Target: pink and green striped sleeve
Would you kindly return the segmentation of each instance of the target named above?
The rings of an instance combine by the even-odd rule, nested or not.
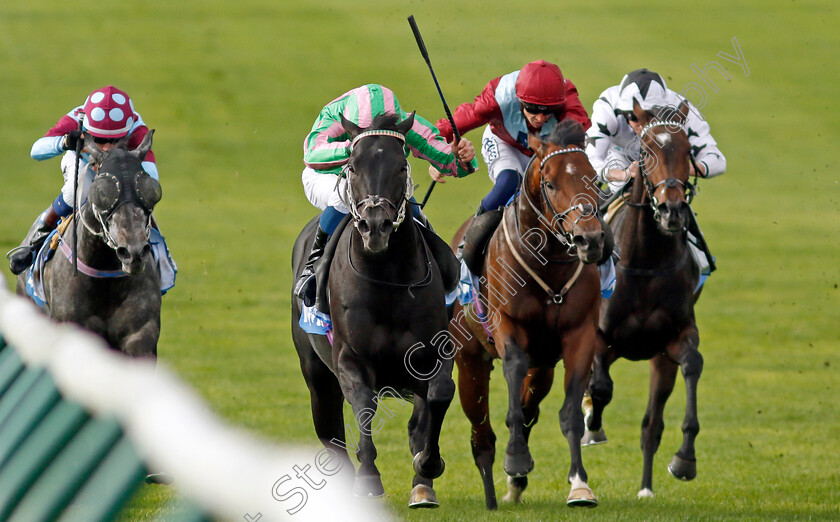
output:
[[[401,118],[406,116],[393,92],[389,89],[377,84],[369,84],[354,89],[340,96],[324,107],[304,142],[304,164],[318,171],[339,173],[342,167],[346,163],[350,153],[350,140],[348,134],[341,125],[340,114],[360,127],[369,127],[374,117],[384,114],[400,114]]]
[[[438,170],[447,175],[459,177],[465,177],[470,173],[463,169],[455,159],[451,145],[446,142],[436,127],[423,117],[415,115],[414,123],[406,138],[407,145],[413,155],[429,162]],[[478,168],[477,161],[474,157],[471,163],[474,171]]]

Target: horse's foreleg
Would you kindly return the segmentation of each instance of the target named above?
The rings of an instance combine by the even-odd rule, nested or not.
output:
[[[342,474],[352,480],[355,470],[346,450],[357,451],[358,447],[354,444],[349,446],[346,442],[343,408],[344,401],[340,385],[336,377],[314,352],[310,352],[308,359],[301,358],[301,369],[310,393],[310,403],[313,421],[317,436],[326,449],[336,453],[341,465]]]
[[[523,382],[528,370],[528,364],[525,352],[511,337],[504,339],[503,372],[508,388],[508,394],[509,400],[506,421],[510,433],[510,437],[504,460],[504,470],[509,476],[516,477],[525,476],[533,470],[534,463],[530,454],[524,432],[525,417],[523,412],[520,395]]]
[[[638,494],[638,498],[652,497],[652,473],[654,456],[658,449],[664,427],[663,413],[665,405],[674,387],[677,373],[677,367],[671,359],[664,355],[659,355],[650,360],[651,373],[650,380],[649,400],[642,424],[641,437],[641,447],[643,454],[643,474],[641,488]]]
[[[423,449],[429,426],[429,411],[425,398],[426,393],[415,393],[413,411],[408,423],[409,444],[411,457],[419,454]],[[409,502],[409,508],[432,508],[439,506],[433,487],[433,480],[423,477],[415,472]]]
[[[425,446],[419,456],[415,457],[414,466],[416,473],[424,478],[433,479],[438,477],[443,473],[444,467],[443,460],[440,456],[439,439],[444,417],[455,393],[455,384],[451,377],[453,363],[451,359],[444,361],[444,366],[429,382],[426,400],[426,407],[428,411],[428,426],[425,432]]]
[[[358,362],[352,356],[347,356],[348,350],[342,349],[339,356],[337,365],[339,382],[344,396],[351,405],[353,410],[356,427],[359,433],[357,457],[360,463],[354,483],[353,493],[357,496],[370,497],[376,497],[384,495],[380,474],[374,462],[377,456],[377,452],[372,440],[372,435],[380,429],[379,424],[372,424],[377,408],[377,403],[372,388],[364,379],[364,373]]]
[[[686,388],[686,413],[682,427],[683,435],[683,442],[668,467],[671,474],[678,479],[691,480],[696,477],[695,439],[699,431],[699,423],[697,409],[697,386],[703,367],[703,357],[697,349],[699,344],[699,336],[695,327],[685,330],[678,343],[679,353],[678,357]]]
[[[444,361],[443,368],[429,381],[425,399],[415,404],[415,416],[418,408],[422,408],[412,444],[412,452],[414,456],[413,466],[416,474],[413,483],[413,488],[409,507],[437,507],[438,503],[433,488],[433,480],[443,473],[445,467],[444,460],[440,457],[439,439],[444,417],[455,393],[455,384],[451,377],[453,363],[451,359]]]
[[[159,339],[160,329],[160,322],[150,320],[132,333],[120,339],[118,349],[123,353],[132,357],[137,358],[143,357],[152,359],[156,359],[157,355],[157,344]]]
[[[607,405],[611,402],[613,394],[613,382],[609,373],[610,366],[617,358],[614,350],[608,350],[602,335],[599,331],[595,342],[596,348],[588,390],[589,397],[584,399],[583,407],[586,413],[585,420],[585,433],[580,443],[585,446],[604,443],[608,442],[603,428],[603,412]]]
[[[489,416],[489,383],[492,361],[477,341],[473,340],[462,348],[455,357],[458,368],[458,392],[462,408],[471,423],[471,435],[470,442],[474,461],[479,471],[483,484],[487,509],[497,509],[497,503],[492,469],[495,458],[495,445],[496,437],[492,428]]]
[[[567,502],[570,507],[595,507],[599,503],[588,485],[588,477],[582,462],[581,447],[581,440],[584,434],[584,417],[580,406],[590,378],[593,359],[595,339],[597,334],[594,322],[590,325],[585,324],[566,335],[563,340],[563,360],[565,371],[565,395],[563,404],[559,413],[559,420],[562,431],[567,440],[570,451],[570,467],[568,478],[571,487]]]
[[[540,411],[539,406],[550,390],[553,382],[554,374],[554,368],[530,368],[524,380],[521,391],[521,401],[524,417],[524,428],[523,433],[527,444],[531,431],[538,420]],[[508,477],[508,493],[503,497],[502,501],[517,503],[521,501],[521,496],[528,484],[528,476]]]

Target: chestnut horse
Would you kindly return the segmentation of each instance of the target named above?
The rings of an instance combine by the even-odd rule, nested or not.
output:
[[[594,506],[598,503],[587,483],[588,478],[582,463],[580,442],[585,428],[580,406],[589,378],[595,349],[600,291],[599,278],[595,263],[601,259],[606,235],[596,214],[595,173],[583,150],[585,133],[578,122],[564,121],[555,126],[546,143],[530,135],[529,145],[535,153],[515,202],[504,209],[502,221],[488,243],[475,301],[463,308],[457,303],[449,331],[458,350],[455,359],[459,369],[458,386],[461,404],[472,425],[471,448],[484,485],[486,508],[497,509],[492,467],[495,457],[495,435],[489,422],[488,387],[494,358],[501,358],[504,376],[508,386],[508,412],[505,420],[510,432],[503,468],[508,476],[509,493],[504,499],[518,501],[534,465],[527,442],[539,414],[539,405],[552,386],[555,364],[563,358],[565,369],[565,400],[559,415],[561,429],[569,444],[571,456],[569,506]],[[471,219],[456,233],[452,245],[459,245]],[[475,311],[476,300],[483,311]]]
[[[699,272],[690,253],[686,234],[686,225],[694,189],[690,182],[690,147],[685,127],[688,108],[684,102],[677,110],[665,107],[656,115],[642,110],[636,102],[633,113],[642,126],[641,137],[640,175],[633,185],[629,199],[611,223],[622,256],[616,270],[617,278],[615,292],[602,308],[601,323],[605,344],[596,355],[589,391],[592,403],[587,415],[587,431],[583,444],[606,442],[602,427],[602,412],[612,398],[613,384],[608,370],[620,356],[631,360],[651,360],[649,400],[642,424],[641,442],[644,464],[639,498],[652,497],[652,463],[664,430],[663,413],[666,402],[674,387],[678,368],[682,370],[686,388],[686,409],[683,427],[683,442],[667,469],[676,477],[688,481],[696,476],[694,441],[699,430],[697,414],[697,386],[704,360],[698,350],[699,336],[694,313],[694,304],[699,296]]]

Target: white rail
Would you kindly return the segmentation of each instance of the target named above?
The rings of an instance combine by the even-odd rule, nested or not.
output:
[[[369,500],[353,498],[337,475],[325,478],[311,467],[319,452],[321,464],[325,461],[322,448],[279,447],[228,425],[211,412],[202,400],[160,363],[132,360],[111,351],[99,338],[72,325],[57,325],[40,313],[32,303],[11,294],[0,285],[0,331],[7,344],[13,347],[29,367],[45,367],[52,375],[63,396],[83,404],[95,415],[112,415],[118,418],[149,469],[164,471],[175,478],[174,488],[213,515],[231,520],[362,520],[369,522],[390,518],[383,506]],[[308,475],[321,489],[310,487],[295,471],[310,466]]]

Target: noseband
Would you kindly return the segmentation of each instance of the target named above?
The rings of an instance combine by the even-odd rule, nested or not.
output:
[[[573,254],[576,249],[573,239],[573,231],[569,231],[562,225],[566,220],[566,216],[575,211],[579,211],[580,215],[573,221],[573,226],[585,217],[590,216],[595,214],[595,206],[590,204],[584,204],[580,203],[570,205],[564,212],[557,212],[553,206],[548,196],[545,180],[541,178],[540,184],[541,202],[551,213],[551,225],[548,229],[554,237],[564,245],[568,247],[568,254]],[[541,175],[546,162],[552,157],[567,153],[578,152],[585,153],[584,149],[576,146],[565,149],[557,150],[548,154],[540,161],[539,170]],[[526,189],[525,191],[526,199],[534,212],[541,216],[542,213],[531,198]],[[562,233],[558,234],[555,230],[553,224],[557,220],[559,220]]]
[[[349,167],[349,163],[343,168],[342,176],[349,181],[345,184],[344,194],[340,194],[342,201],[348,209],[356,226],[363,219],[362,214],[371,208],[387,206],[395,215],[393,227],[395,232],[405,219],[407,203],[413,195],[414,187],[411,176],[411,165],[407,163],[408,169],[405,192],[398,206],[384,196],[372,194],[356,202],[346,171]],[[351,142],[351,151],[360,139],[372,136],[387,136],[396,138],[404,143],[406,137],[398,131],[379,129],[366,131],[357,135]]]
[[[98,208],[93,202],[88,201],[91,211],[99,224],[100,231],[94,230],[90,224],[85,220],[83,211],[79,214],[80,220],[87,230],[94,236],[102,238],[105,243],[113,250],[117,250],[118,246],[112,235],[110,227],[110,218],[119,207],[129,203],[127,199],[120,197],[111,208],[104,210]],[[145,235],[147,243],[150,237],[152,213],[149,212],[145,225]],[[119,179],[114,179],[119,189],[120,183]],[[140,171],[134,178],[135,181],[143,171]],[[122,194],[122,190],[118,190],[118,194]],[[137,196],[142,200],[142,196]]]
[[[647,150],[642,141],[649,130],[655,127],[663,126],[670,127],[676,127],[685,134],[685,130],[683,124],[674,120],[666,120],[648,123],[641,131],[640,136],[640,148],[639,169],[649,201],[648,205],[652,210],[654,214],[654,219],[659,219],[661,214],[658,207],[659,201],[656,195],[656,190],[661,187],[661,195],[664,196],[667,189],[672,188],[681,187],[685,193],[686,201],[690,205],[696,191],[695,185],[689,182],[685,182],[673,177],[669,177],[655,184],[652,183],[648,178],[645,167],[645,159],[648,154]],[[695,173],[698,171],[695,163]],[[693,158],[689,155],[693,164]]]

